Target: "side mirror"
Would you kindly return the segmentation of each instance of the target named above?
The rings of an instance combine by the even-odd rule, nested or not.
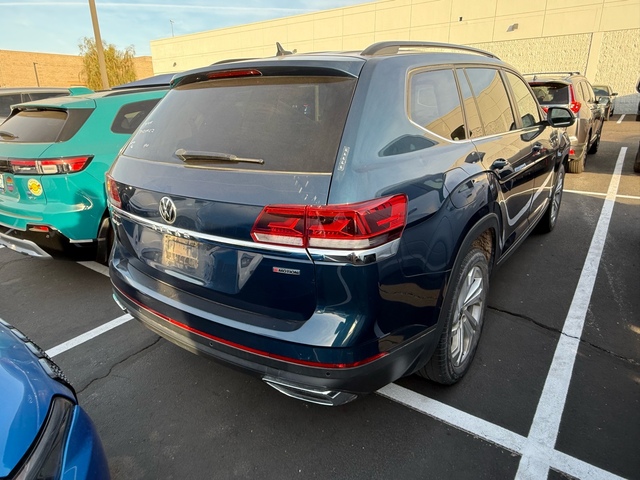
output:
[[[616,92],[612,93],[611,92],[611,96],[616,96],[619,94]]]
[[[550,125],[555,128],[568,127],[574,124],[576,120],[576,117],[570,109],[563,107],[549,107],[547,114],[547,120]]]

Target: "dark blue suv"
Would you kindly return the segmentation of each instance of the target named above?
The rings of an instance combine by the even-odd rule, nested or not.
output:
[[[480,338],[491,270],[513,251],[536,225],[548,231],[555,227],[570,144],[562,128],[575,121],[569,109],[558,107],[543,113],[528,85],[514,69],[487,52],[453,45],[410,42],[383,42],[358,52],[287,55],[219,64],[175,76],[170,91],[140,127],[108,173],[107,187],[116,239],[109,266],[115,297],[120,306],[158,334],[185,348],[245,369],[289,396],[321,404],[338,405],[414,372],[441,383],[453,384],[467,372]]]

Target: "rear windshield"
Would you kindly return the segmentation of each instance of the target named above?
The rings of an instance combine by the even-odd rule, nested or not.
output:
[[[8,141],[14,143],[48,143],[63,142],[70,139],[76,134],[92,113],[94,109],[73,109],[67,110],[39,109],[37,110],[23,110],[12,116],[0,125],[0,141]]]
[[[22,111],[7,120],[1,126],[2,135],[0,136],[0,140],[6,141],[8,140],[17,143],[48,143],[55,142],[63,128],[68,115],[65,111],[51,110],[39,110],[37,111]]]
[[[540,104],[542,105],[549,104],[569,104],[569,89],[567,84],[546,84],[542,85],[531,84],[531,87]]]
[[[232,155],[244,159],[264,160],[264,164],[216,161],[210,166],[224,168],[316,173],[332,171],[356,82],[354,78],[338,77],[325,77],[282,76],[278,77],[250,77],[212,80],[190,84],[171,90],[141,125],[126,151],[128,156],[151,160],[177,163],[182,161],[176,154],[177,150]]]

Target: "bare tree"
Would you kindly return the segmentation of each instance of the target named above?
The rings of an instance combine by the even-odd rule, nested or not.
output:
[[[136,80],[134,64],[135,49],[132,45],[121,51],[116,48],[115,45],[103,42],[105,60],[109,84],[114,86],[129,82]],[[83,57],[83,79],[88,87],[94,90],[100,90],[102,87],[102,83],[98,60],[96,45],[93,38],[84,37],[82,43],[79,44],[80,56]]]

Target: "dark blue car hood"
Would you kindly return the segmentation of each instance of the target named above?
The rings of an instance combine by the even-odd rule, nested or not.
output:
[[[49,377],[40,364],[37,357],[30,351],[25,342],[18,338],[11,329],[0,323],[0,479],[8,476],[30,447],[37,435],[47,415],[53,395],[62,395],[75,400],[73,393],[61,383]]]

